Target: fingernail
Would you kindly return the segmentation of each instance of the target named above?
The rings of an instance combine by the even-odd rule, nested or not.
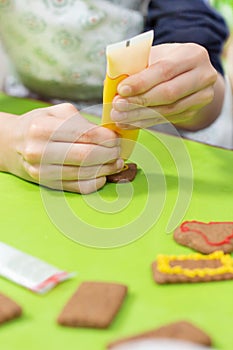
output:
[[[127,113],[115,111],[116,110],[112,110],[111,113],[111,119],[116,122],[124,120],[128,119],[127,118]]]
[[[127,110],[129,104],[127,100],[125,99],[118,98],[114,100],[113,101],[113,106],[116,110],[120,111],[124,111]]]
[[[124,166],[124,160],[120,158],[119,158],[116,163],[117,169],[122,169]]]
[[[122,96],[129,96],[131,94],[132,90],[130,86],[128,85],[119,85],[118,88],[118,93]]]

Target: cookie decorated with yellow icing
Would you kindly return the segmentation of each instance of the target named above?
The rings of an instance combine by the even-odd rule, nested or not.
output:
[[[159,255],[156,261],[152,263],[153,277],[156,283],[161,284],[171,283],[200,282],[208,282],[213,281],[228,280],[233,279],[233,260],[229,254],[225,254],[221,251],[217,251],[213,253],[208,255],[203,255],[198,253],[194,254],[177,256],[175,255]]]

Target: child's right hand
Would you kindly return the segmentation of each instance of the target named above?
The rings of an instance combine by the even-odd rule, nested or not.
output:
[[[216,119],[221,110],[224,87],[222,76],[220,78],[212,65],[207,50],[200,45],[192,43],[171,44],[166,44],[156,45],[151,48],[149,67],[138,73],[128,77],[121,82],[118,86],[118,94],[113,101],[113,109],[111,113],[112,120],[121,128],[127,129],[138,128],[146,128],[160,123],[169,122],[176,125],[177,127],[191,131],[199,130],[208,126]],[[210,104],[217,95],[217,101],[208,113],[204,107]],[[220,91],[216,89],[216,82],[218,78],[222,81],[217,83],[221,86]]]
[[[123,160],[119,158],[120,154],[120,149],[119,140],[114,132],[106,128],[91,123],[79,114],[78,110],[71,104],[65,103],[58,105],[34,110],[18,117],[11,119],[11,127],[8,128],[8,147],[3,150],[4,160],[4,165],[1,170],[9,172],[29,181],[37,183],[50,188],[81,193],[89,193],[95,191],[104,186],[106,179],[106,175],[116,172],[122,169],[124,165]]]

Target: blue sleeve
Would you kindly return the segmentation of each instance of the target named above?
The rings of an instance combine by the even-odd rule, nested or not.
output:
[[[223,17],[212,7],[202,0],[151,0],[149,6],[145,30],[154,29],[155,33],[154,45],[165,43],[178,43],[193,42],[203,46],[207,49],[212,64],[219,73],[223,74],[223,69],[221,61],[221,55],[224,44],[229,34],[229,30]]]

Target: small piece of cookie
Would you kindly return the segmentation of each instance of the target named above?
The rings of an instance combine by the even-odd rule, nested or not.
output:
[[[127,287],[124,285],[114,283],[100,282],[83,282],[78,289],[65,306],[58,318],[58,323],[65,326],[76,327],[105,328],[106,328],[110,325],[120,308],[127,293]]]
[[[208,282],[213,281],[228,280],[233,279],[233,260],[229,254],[224,255],[223,251],[217,251],[209,255],[204,255],[197,253],[195,254],[176,256],[159,255],[156,261],[152,265],[153,275],[154,279],[158,284],[173,283],[198,282]]]
[[[205,254],[209,254],[215,251],[220,250],[224,251],[225,253],[229,253],[233,252],[233,222],[213,222],[205,223],[197,221],[186,221],[179,227],[174,231],[174,238],[176,242],[182,245],[187,246],[195,250]]]
[[[149,339],[165,338],[166,339],[174,339],[192,342],[198,344],[207,346],[211,346],[212,342],[210,337],[202,330],[191,323],[187,321],[178,321],[147,332],[142,333],[131,337],[121,339],[111,343],[106,347],[109,349],[114,349],[114,347],[123,344],[133,341]]]
[[[1,293],[0,294],[0,324],[4,323],[10,320],[17,318],[22,315],[22,310],[20,306],[14,301],[8,297]]]
[[[127,163],[126,166],[126,168],[121,171],[121,172],[113,174],[107,176],[107,182],[118,183],[122,183],[129,182],[133,181],[136,176],[137,172],[137,165],[134,163]]]

